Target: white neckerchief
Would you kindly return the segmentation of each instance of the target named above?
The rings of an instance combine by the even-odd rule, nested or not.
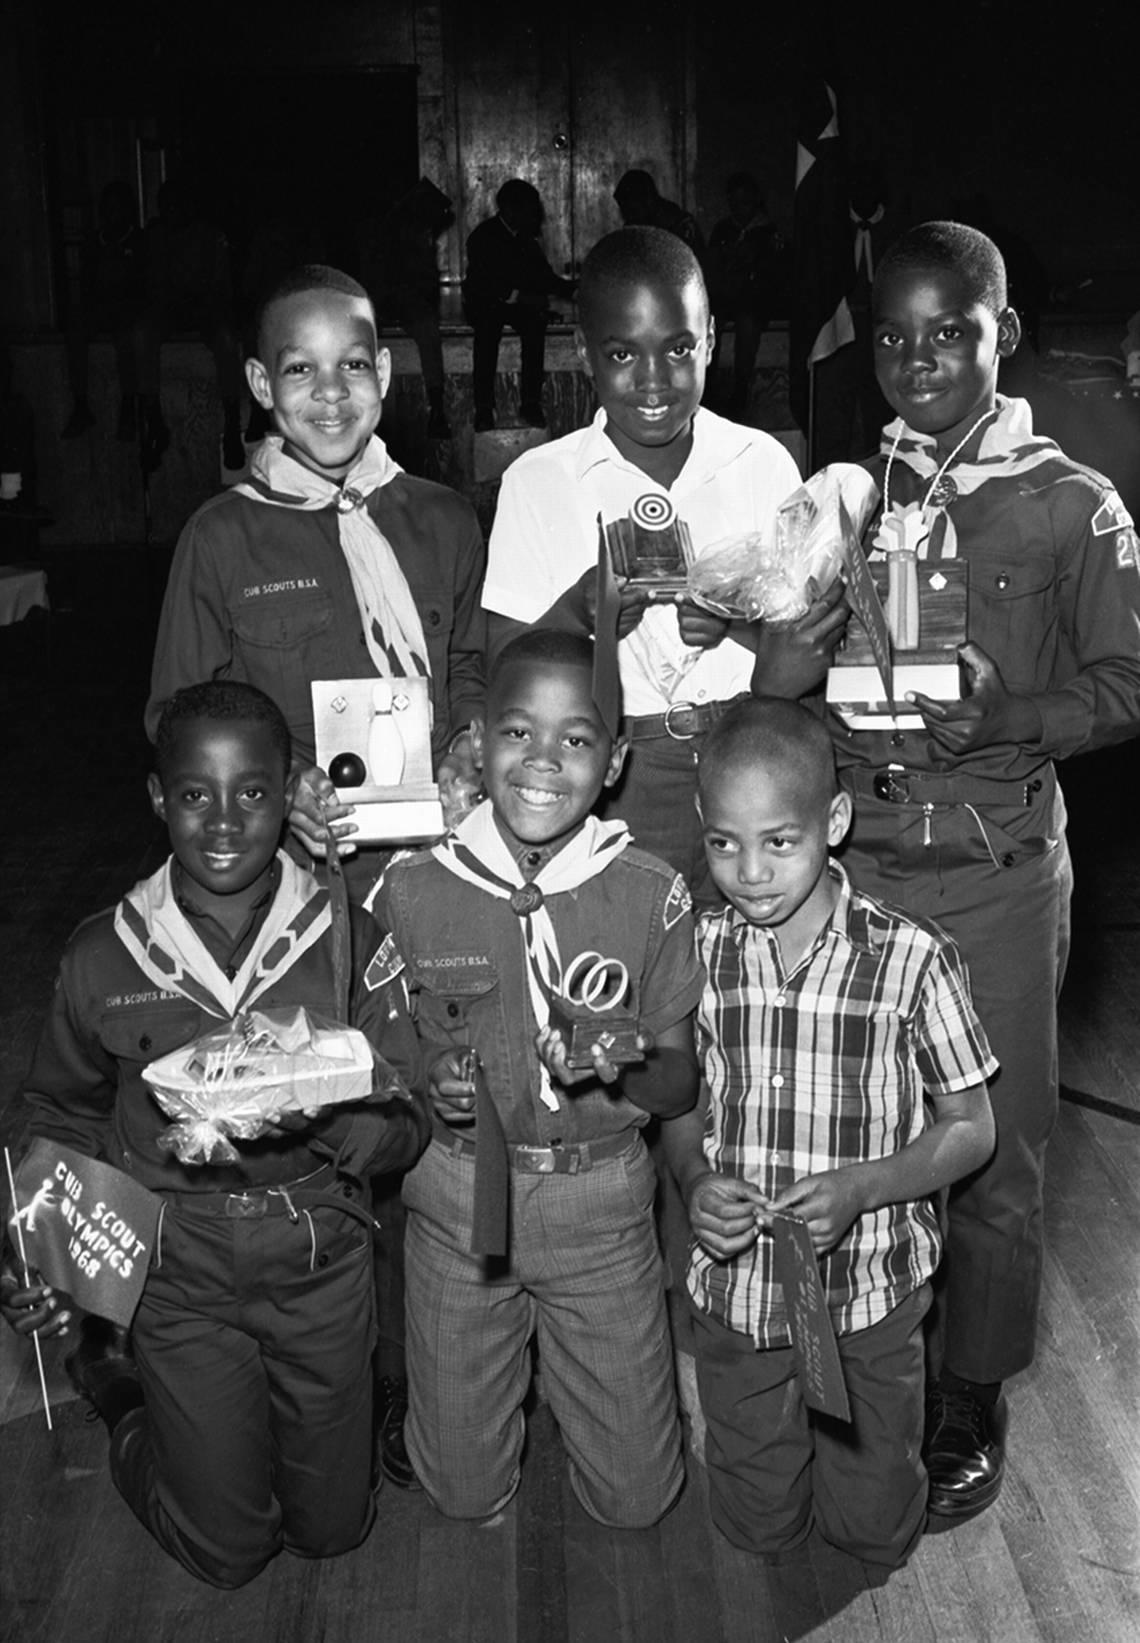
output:
[[[259,444],[250,461],[250,473],[260,486],[242,482],[232,488],[250,499],[270,505],[312,511],[334,506],[338,512],[339,541],[349,569],[369,653],[378,673],[384,677],[431,676],[421,619],[406,578],[392,548],[365,506],[366,498],[404,472],[375,435],[371,438],[341,483],[323,477],[285,453],[281,436],[269,435]],[[267,496],[261,485],[276,493]]]
[[[273,984],[332,926],[328,895],[308,872],[279,850],[280,884],[257,937],[233,981],[225,975],[179,906],[172,881],[172,857],[154,876],[138,883],[116,907],[114,931],[142,972],[164,991],[178,993],[216,1017],[229,1019],[250,1005]]]
[[[1031,408],[1026,400],[998,395],[996,401],[997,416],[985,427],[975,455],[958,458],[946,471],[948,496],[940,502],[933,499],[925,509],[918,503],[902,504],[891,499],[891,513],[901,517],[919,512],[929,517],[921,533],[913,527],[918,558],[954,558],[957,553],[957,535],[949,509],[955,497],[970,495],[989,480],[1024,473],[1056,458],[1059,450],[1053,441],[1033,433]],[[932,481],[944,466],[935,438],[912,431],[900,418],[883,428],[880,451],[886,460],[906,466],[921,480]],[[881,552],[877,533],[873,546]],[[889,531],[883,540],[893,539]]]
[[[542,867],[533,880],[526,881],[495,823],[491,801],[483,801],[461,822],[457,829],[434,847],[431,854],[451,873],[493,896],[509,901],[520,918],[527,957],[528,988],[535,1017],[540,1028],[549,1022],[549,997],[560,990],[563,969],[554,927],[543,900],[547,896],[574,889],[604,871],[630,843],[632,837],[624,821],[603,822],[589,815],[578,833]],[[544,1069],[540,1096],[550,1111],[558,1111],[558,1098]],[[527,893],[537,889],[542,894],[532,899]]]

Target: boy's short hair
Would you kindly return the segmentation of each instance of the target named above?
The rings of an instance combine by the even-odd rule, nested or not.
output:
[[[262,691],[247,683],[231,680],[212,680],[186,687],[175,692],[163,706],[155,735],[155,768],[161,778],[168,766],[175,740],[180,726],[192,720],[203,720],[215,723],[250,722],[264,725],[269,729],[275,749],[280,753],[286,775],[291,768],[292,748],[289,727],[278,705]]]
[[[512,638],[495,656],[488,671],[487,692],[489,696],[501,675],[510,667],[522,663],[535,663],[549,666],[576,665],[592,671],[594,659],[594,641],[585,635],[559,629],[542,627],[528,629]]]
[[[602,293],[615,286],[663,285],[680,292],[696,283],[707,308],[708,296],[701,267],[691,248],[675,234],[667,230],[649,226],[627,226],[606,235],[591,249],[583,263],[577,296],[582,327],[588,330],[593,309]]]
[[[254,321],[254,340],[259,357],[266,314],[273,305],[295,295],[317,291],[328,291],[366,301],[376,318],[371,298],[365,287],[351,276],[329,265],[305,264],[293,267],[265,288],[256,306]]]
[[[1007,280],[1005,262],[997,245],[983,232],[971,226],[953,221],[935,220],[917,225],[894,242],[883,255],[876,270],[875,285],[890,273],[900,270],[940,268],[950,269],[965,281],[974,299],[997,317],[1008,307]]]
[[[698,760],[697,776],[699,797],[704,798],[714,782],[726,773],[748,766],[779,768],[810,792],[818,791],[821,803],[829,802],[837,792],[836,765],[831,737],[823,722],[798,702],[776,698],[746,698],[731,706],[706,735]]]

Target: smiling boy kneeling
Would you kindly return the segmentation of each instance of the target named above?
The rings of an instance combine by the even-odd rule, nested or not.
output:
[[[691,1015],[701,989],[687,889],[666,865],[634,847],[623,822],[600,823],[589,811],[623,766],[625,743],[611,741],[591,696],[593,646],[581,635],[534,629],[506,645],[491,672],[486,713],[473,737],[488,797],[442,844],[395,859],[375,895],[391,933],[392,968],[402,967],[424,1050],[435,1117],[433,1142],[405,1183],[409,1400],[407,1448],[429,1498],[450,1517],[487,1518],[505,1506],[519,1485],[532,1336],[537,1334],[545,1389],[570,1459],[572,1486],[587,1512],[610,1526],[643,1527],[662,1517],[681,1487],[683,1471],[660,1257],[653,1222],[655,1170],[639,1133],[651,1114],[683,1113],[698,1094]],[[619,1069],[595,1044],[589,1069],[570,1069],[561,1035],[549,1025],[549,997],[583,952],[623,964],[637,996],[646,1059]],[[500,1255],[482,1253],[479,1176],[498,1160],[508,1230]],[[468,1060],[473,1051],[486,1078],[478,1099]]]
[[[150,799],[169,830],[173,856],[118,905],[83,923],[72,937],[26,1087],[29,1132],[107,1161],[159,1195],[162,1208],[154,1258],[131,1330],[134,1353],[104,1354],[86,1334],[66,1368],[109,1428],[113,1480],[132,1510],[159,1543],[193,1575],[219,1588],[245,1585],[281,1548],[309,1557],[342,1554],[362,1542],[372,1524],[372,1351],[376,1330],[370,1255],[372,1222],[362,1199],[367,1175],[412,1164],[426,1141],[429,1118],[419,1087],[420,1060],[402,989],[375,962],[382,935],[364,911],[353,907],[349,1017],[402,1080],[396,1098],[381,1064],[371,1098],[240,1144],[239,1162],[189,1167],[161,1146],[167,1120],[142,1076],[144,1067],[248,1007],[302,1007],[336,1018],[332,929],[328,892],[278,847],[294,788],[287,725],[274,703],[250,685],[214,681],[176,693],[160,716]],[[9,1251],[0,1270],[0,1312],[19,1333],[66,1334],[70,1314],[35,1273],[24,1282]]]

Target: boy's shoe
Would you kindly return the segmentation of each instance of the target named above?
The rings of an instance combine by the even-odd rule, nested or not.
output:
[[[122,1416],[142,1403],[142,1394],[137,1365],[130,1346],[129,1331],[102,1319],[86,1318],[82,1323],[78,1346],[64,1359],[64,1368],[74,1389],[92,1405],[95,1412],[112,1428]]]
[[[483,409],[476,409],[474,416],[474,429],[476,433],[494,430],[495,422],[494,411]]]
[[[407,1381],[405,1377],[382,1377],[378,1383],[376,1391],[377,1405],[377,1424],[380,1465],[383,1475],[400,1488],[417,1489],[421,1487],[410,1462],[404,1442],[404,1426],[408,1404]]]
[[[992,1404],[981,1401],[968,1390],[934,1387],[928,1390],[926,1409],[926,1434],[922,1453],[929,1476],[928,1511],[935,1517],[961,1522],[976,1516],[991,1505],[1000,1492],[1004,1471],[1004,1455],[1009,1406],[1003,1393]]]
[[[546,429],[547,421],[541,404],[533,403],[526,403],[520,406],[520,415],[524,424],[536,429]]]

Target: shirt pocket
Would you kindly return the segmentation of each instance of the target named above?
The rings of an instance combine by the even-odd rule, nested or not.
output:
[[[104,1012],[100,1035],[103,1046],[119,1063],[133,1063],[142,1067],[186,1045],[202,1030],[200,1012],[191,1004],[165,1010],[156,1006],[118,1009]]]
[[[993,553],[970,558],[968,638],[982,648],[997,664],[1008,689],[1028,691],[1036,690],[1039,659],[1051,659],[1056,649],[1055,629],[1059,619],[1055,590],[1055,567],[1052,559],[1041,555],[1004,555]]]
[[[232,627],[240,645],[271,651],[292,650],[310,643],[329,630],[332,622],[332,605],[327,595],[316,593],[302,598],[263,598],[240,605],[231,614]]]
[[[498,971],[490,964],[480,964],[477,972],[459,966],[443,968],[437,963],[429,967],[417,967],[411,979],[416,1026],[420,1037],[425,1043],[446,1048],[485,1044],[497,1013],[500,994]]]

